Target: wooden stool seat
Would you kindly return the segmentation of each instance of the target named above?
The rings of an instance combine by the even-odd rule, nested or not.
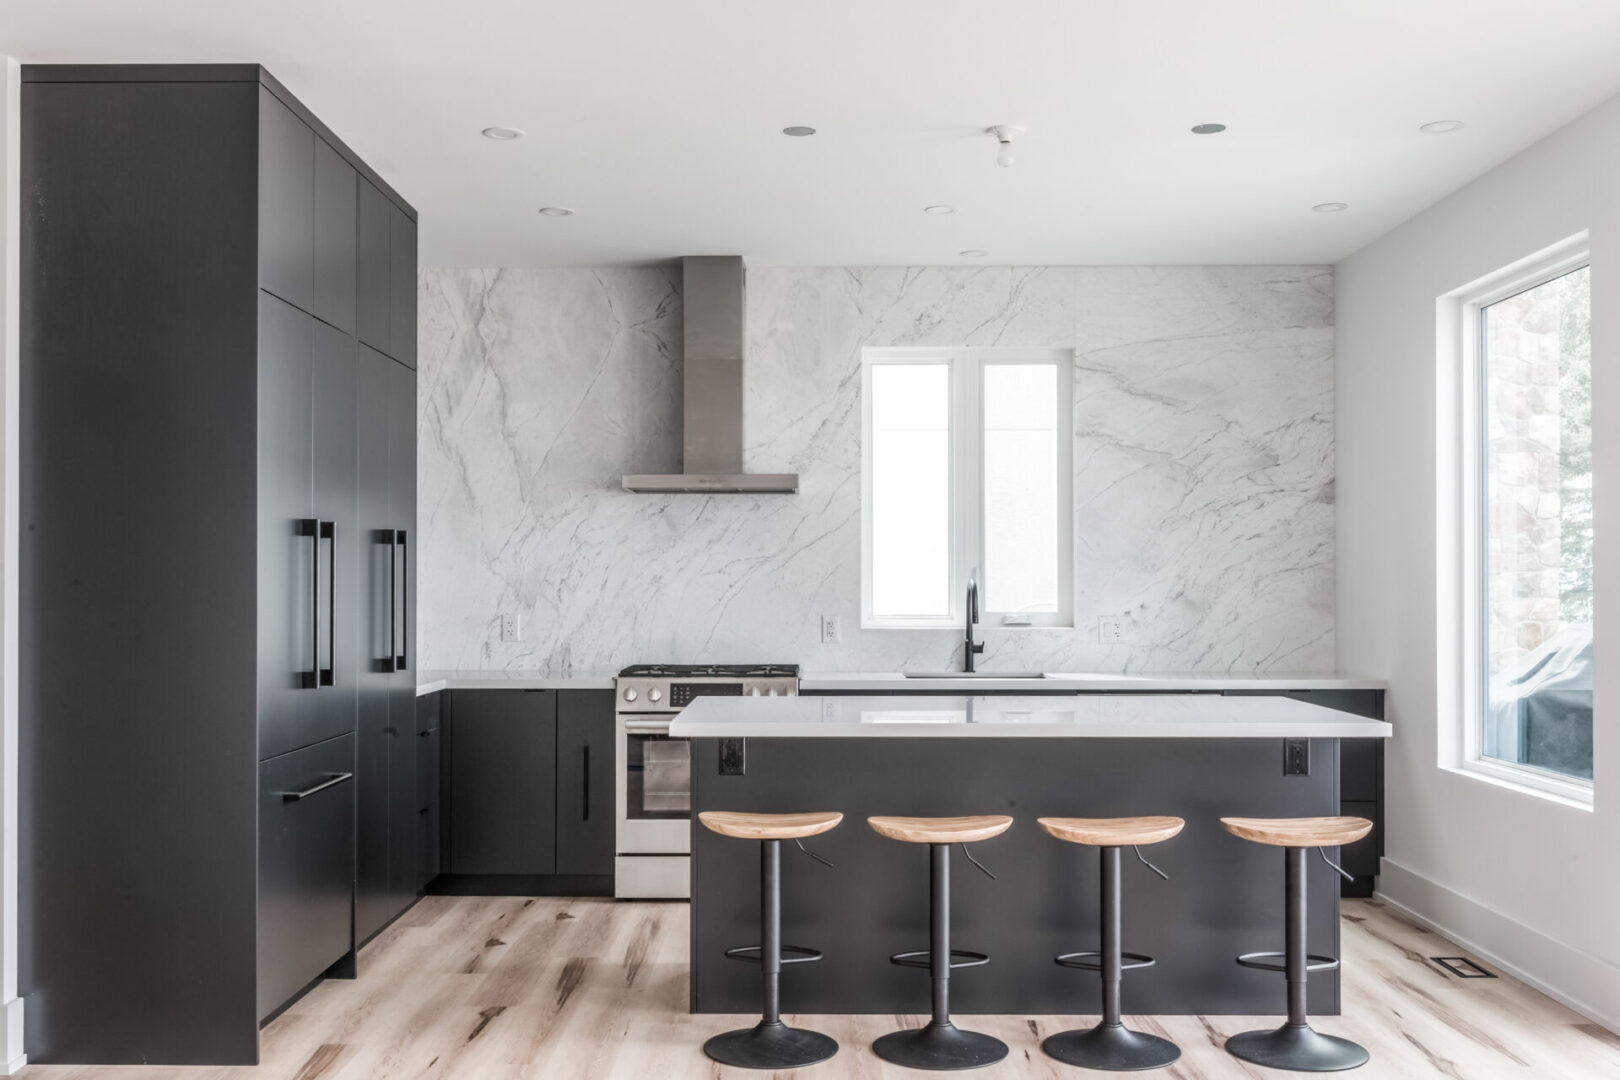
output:
[[[1348,816],[1275,819],[1224,817],[1220,820],[1227,831],[1240,838],[1262,844],[1284,847],[1335,847],[1352,843],[1366,836],[1374,824],[1365,818]]]
[[[700,822],[712,831],[729,837],[760,840],[797,839],[816,835],[829,831],[842,821],[844,815],[838,812],[768,813],[717,811],[706,811],[699,814]]]
[[[1171,816],[1146,816],[1096,819],[1044,817],[1038,819],[1038,824],[1053,837],[1067,842],[1101,847],[1145,845],[1165,841],[1179,834],[1185,823],[1182,818]]]
[[[868,818],[868,824],[881,835],[902,842],[937,844],[970,843],[990,839],[1006,831],[1013,822],[1013,818],[1006,815],[977,815],[960,817],[919,817],[873,816]]]

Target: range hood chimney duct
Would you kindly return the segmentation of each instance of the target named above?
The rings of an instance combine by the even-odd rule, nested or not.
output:
[[[678,474],[627,474],[621,479],[624,490],[639,493],[797,493],[797,474],[751,474],[743,472],[743,425],[745,394],[745,267],[741,256],[700,256],[683,258],[683,471]]]

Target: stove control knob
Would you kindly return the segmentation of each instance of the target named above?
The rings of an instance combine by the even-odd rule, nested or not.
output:
[[[633,687],[627,687],[623,693],[624,700],[631,702],[636,701],[639,696],[637,690]]]
[[[648,691],[648,701],[656,703],[662,700],[663,694],[661,690],[657,688],[653,688]]]
[[[779,695],[779,691],[774,687],[769,690],[769,696],[775,697]]]
[[[755,685],[750,691],[750,696],[761,696],[761,692],[759,687]]]

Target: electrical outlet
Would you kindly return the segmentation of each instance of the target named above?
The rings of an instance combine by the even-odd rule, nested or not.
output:
[[[1104,645],[1122,643],[1125,639],[1125,629],[1126,619],[1122,616],[1103,616],[1099,618],[1098,631],[1099,642]]]
[[[746,772],[746,743],[744,738],[724,738],[721,740],[719,774],[723,776],[743,776]]]
[[[826,644],[838,644],[841,640],[841,620],[838,616],[824,615],[821,619],[821,643]]]
[[[501,638],[502,642],[519,642],[523,641],[521,617],[515,613],[502,614],[500,620]]]
[[[1309,740],[1301,738],[1284,739],[1284,767],[1283,772],[1285,776],[1308,776],[1310,771],[1309,754]]]

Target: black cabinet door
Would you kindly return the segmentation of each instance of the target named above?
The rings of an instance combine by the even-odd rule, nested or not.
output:
[[[355,329],[357,231],[357,172],[325,139],[316,136],[314,140],[312,314],[350,335]]]
[[[353,540],[357,530],[357,446],[355,426],[357,403],[357,362],[353,338],[320,321],[312,320],[313,509],[318,525],[317,549],[319,578],[315,624],[318,634],[319,685],[307,696],[311,742],[355,730],[356,715],[358,627],[355,615],[359,595],[358,556]]]
[[[614,702],[611,690],[570,690],[557,692],[557,843],[556,870],[558,874],[605,875],[614,873]]]
[[[363,942],[391,918],[392,896],[389,877],[390,708],[393,681],[393,572],[397,557],[393,517],[389,498],[390,382],[396,363],[359,343],[351,345],[358,375],[354,428],[357,457],[357,525],[350,540],[358,568],[354,618],[358,633],[354,679],[358,688],[358,759],[356,796],[358,802],[357,935]]]
[[[417,532],[416,523],[417,378],[415,372],[398,364],[390,364],[388,377],[389,467],[388,493],[390,520],[396,532],[398,575],[395,610],[395,668],[402,672],[414,672],[416,667]],[[415,678],[402,677],[413,687]]]
[[[360,341],[385,354],[390,352],[391,321],[390,294],[393,271],[390,258],[391,215],[396,211],[387,198],[368,181],[362,178],[358,182],[357,225],[356,334]]]
[[[415,889],[420,893],[440,872],[441,821],[441,712],[442,692],[417,697],[417,853]]]
[[[417,364],[417,225],[399,207],[390,206],[390,355],[413,370]]]
[[[266,292],[259,293],[258,410],[258,525],[260,533],[258,548],[259,756],[262,761],[318,740],[320,724],[308,705],[319,675],[316,657],[317,567],[318,538],[305,525],[314,518],[312,489],[313,447],[312,365],[315,320]]]
[[[389,825],[388,851],[390,918],[409,908],[417,896],[418,830],[418,744],[414,686],[397,678],[390,692],[388,805]]]
[[[270,1014],[349,951],[353,945],[354,805],[355,740],[350,734],[263,762],[259,778],[259,873],[257,999],[259,1018]]]
[[[261,87],[259,129],[259,252],[261,288],[306,311],[311,310],[313,287],[314,185],[315,133],[266,89]]]
[[[556,692],[547,691],[507,691],[479,690],[454,694],[449,712],[449,804],[446,809],[449,825],[449,871],[458,874],[551,874],[555,872],[556,796]]]

